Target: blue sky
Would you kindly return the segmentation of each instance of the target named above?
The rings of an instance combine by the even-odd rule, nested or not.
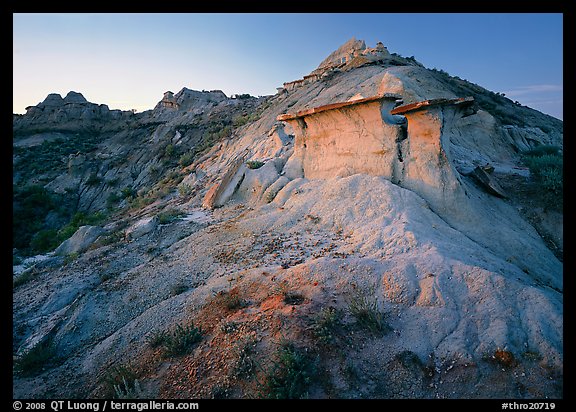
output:
[[[413,56],[427,67],[441,69],[493,91],[502,92],[512,99],[562,119],[563,77],[563,14],[430,13],[350,14],[270,14],[13,14],[13,112],[24,113],[26,106],[36,105],[50,93],[66,94],[70,90],[81,92],[89,101],[108,104],[112,109],[135,109],[139,111],[153,108],[167,89],[177,93],[182,87],[199,90],[220,89],[228,95],[239,93],[258,95],[274,94],[282,83],[300,78],[314,69],[327,55],[353,36],[364,41],[370,47],[381,41],[393,52],[406,56]]]

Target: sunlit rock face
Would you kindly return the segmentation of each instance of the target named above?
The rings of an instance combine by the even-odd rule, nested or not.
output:
[[[279,116],[278,120],[286,120],[295,130],[294,159],[298,159],[302,165],[304,177],[314,179],[363,173],[384,176],[392,180],[397,159],[397,142],[402,139],[402,126],[388,114],[383,117],[382,113],[388,113],[400,96],[390,94],[366,99],[361,99],[324,106],[310,110],[305,110],[292,115]]]

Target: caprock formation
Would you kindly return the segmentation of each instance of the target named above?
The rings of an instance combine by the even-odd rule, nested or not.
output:
[[[13,384],[16,397],[78,397],[107,396],[177,397],[444,398],[562,398],[563,352],[562,212],[545,201],[523,160],[529,149],[563,147],[563,123],[473,84],[388,51],[381,42],[371,49],[362,40],[350,39],[302,79],[285,83],[274,96],[256,98],[245,95],[230,98],[220,91],[168,91],[152,111],[109,113],[105,105],[93,105],[73,92],[64,99],[53,95],[14,121],[15,179],[20,185],[38,181],[64,198],[71,193],[83,210],[102,210],[112,195],[119,195],[103,223],[84,224],[51,255],[38,256],[36,264],[14,278],[14,353],[21,360],[31,348],[56,347],[59,359],[33,374],[18,373]],[[61,138],[67,144],[90,129],[91,149],[68,155],[62,167],[32,175],[18,162],[42,142]],[[110,388],[105,385],[127,371],[141,384]],[[186,333],[188,347],[174,345]],[[72,130],[74,119],[82,119],[83,128]],[[55,210],[45,224],[56,221]]]

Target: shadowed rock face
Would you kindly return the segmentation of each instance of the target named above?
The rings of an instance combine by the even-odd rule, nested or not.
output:
[[[62,131],[75,132],[85,130],[97,130],[105,126],[107,122],[123,120],[127,120],[134,115],[131,111],[110,110],[107,105],[88,102],[81,93],[70,91],[64,99],[58,94],[51,94],[42,102],[35,106],[29,106],[25,115],[14,118],[13,123],[13,129],[15,133],[28,133],[30,129],[38,129],[42,131]]]

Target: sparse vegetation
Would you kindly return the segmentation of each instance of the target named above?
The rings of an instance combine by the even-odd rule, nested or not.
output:
[[[181,197],[189,196],[191,195],[193,191],[193,187],[191,185],[187,184],[181,184],[183,183],[179,184],[177,188],[178,192]]]
[[[172,144],[168,144],[165,148],[164,152],[164,156],[169,159],[173,157],[176,151],[175,146]]]
[[[233,372],[234,376],[241,379],[250,379],[255,375],[258,365],[255,359],[256,351],[256,347],[257,341],[253,338],[249,338],[244,341],[240,342],[238,353],[238,359]]]
[[[267,203],[271,203],[275,198],[279,191],[280,190],[275,190],[277,191],[267,191],[265,199],[266,204]]]
[[[143,391],[138,380],[136,379],[130,384],[123,376],[122,380],[122,384],[114,385],[115,398],[120,399],[143,399],[144,397]]]
[[[72,215],[71,196],[53,193],[40,186],[32,185],[20,189],[13,185],[14,202],[13,217],[13,246],[20,250],[23,256],[48,252],[73,235],[81,225],[96,225],[106,220],[106,215],[101,212],[90,214],[78,212]]]
[[[369,331],[374,334],[381,336],[387,333],[391,330],[390,326],[386,323],[384,313],[379,310],[376,298],[372,296],[372,293],[366,293],[358,292],[350,298],[348,308],[351,314],[355,319],[357,324],[362,328]]]
[[[507,367],[513,366],[516,362],[514,355],[509,351],[498,348],[494,353],[493,358],[496,362],[502,366]]]
[[[274,363],[266,378],[264,396],[273,399],[300,399],[306,397],[308,389],[316,371],[315,363],[310,354],[305,348],[299,348],[289,342],[283,342],[280,347],[276,355],[278,359]]]
[[[341,311],[333,307],[323,307],[315,317],[312,322],[311,329],[316,339],[323,345],[328,345],[334,343],[337,336],[337,332],[342,326],[342,315]]]
[[[176,296],[181,294],[185,292],[189,289],[187,285],[183,283],[179,282],[181,283],[177,283],[171,286],[170,291],[171,296]]]
[[[221,291],[216,294],[214,301],[216,304],[221,306],[225,309],[230,310],[236,310],[247,306],[248,302],[242,298],[238,289],[233,289],[229,291]]]
[[[563,189],[563,157],[561,148],[549,145],[542,145],[523,153],[523,162],[529,167],[531,173],[544,190],[561,196]]]
[[[101,183],[103,180],[101,177],[96,174],[91,174],[84,183],[88,186],[95,186]]]
[[[106,398],[127,398],[127,394],[133,394],[136,389],[137,383],[136,374],[132,367],[127,365],[119,365],[113,367],[106,372],[101,381],[104,387]]]
[[[247,167],[250,169],[258,169],[264,165],[264,162],[257,160],[250,160],[246,162]]]
[[[240,127],[251,122],[253,122],[259,119],[259,117],[257,113],[253,113],[251,114],[247,114],[236,116],[233,120],[233,126],[236,127]]]
[[[284,300],[283,298],[284,303],[288,304],[289,305],[299,305],[303,303],[304,299],[303,295],[298,292],[294,291],[287,291],[285,292],[284,293]]]
[[[178,209],[174,208],[171,208],[161,212],[157,215],[159,224],[167,224],[171,223],[179,218],[185,214],[184,212]]]
[[[187,152],[180,156],[180,157],[178,162],[180,166],[185,167],[189,166],[192,163],[194,159],[194,153],[192,152]]]
[[[132,199],[136,197],[138,195],[137,194],[136,190],[131,187],[126,187],[121,190],[121,195],[122,199]]]
[[[45,141],[41,144],[36,146],[20,147],[14,147],[13,149],[16,160],[13,171],[18,173],[22,181],[28,181],[32,178],[46,174],[57,174],[65,171],[67,167],[67,159],[70,155],[80,153],[88,153],[94,150],[97,146],[100,139],[100,134],[88,132],[74,135],[68,133],[68,139],[60,138],[49,141]]]
[[[161,346],[164,345],[167,341],[169,337],[168,333],[165,331],[156,331],[148,335],[146,339],[146,343],[152,348],[156,348]]]
[[[39,343],[16,359],[15,362],[15,371],[23,376],[34,376],[40,372],[53,361],[56,355],[56,349],[54,343],[50,338],[45,341]]]
[[[162,345],[165,357],[172,357],[184,355],[190,351],[194,345],[202,339],[202,330],[198,327],[196,327],[192,324],[184,326],[177,324],[174,330],[170,333],[166,333],[166,336],[163,340]]]
[[[13,287],[15,288],[19,286],[23,285],[31,281],[35,276],[33,271],[31,270],[27,270],[13,278]]]

